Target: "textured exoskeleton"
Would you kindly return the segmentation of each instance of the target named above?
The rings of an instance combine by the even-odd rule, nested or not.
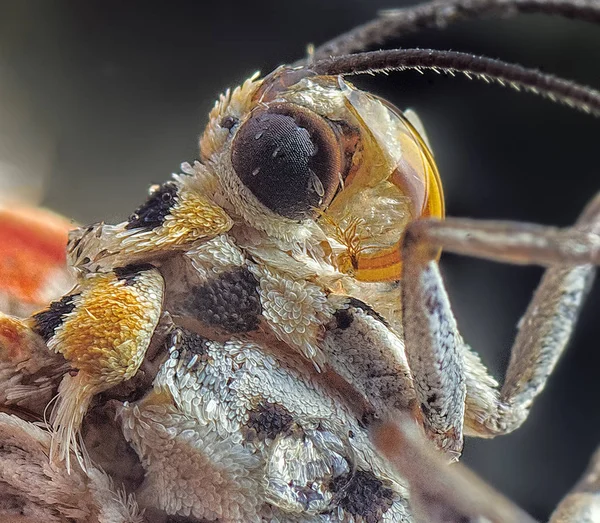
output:
[[[346,74],[412,67],[455,71],[524,88],[598,115],[600,93],[539,73],[468,55],[415,50],[340,56],[341,52],[317,50],[313,61],[279,68],[262,79],[257,74],[217,101],[200,141],[200,158],[164,184],[152,187],[148,199],[125,222],[115,225],[99,223],[71,231],[67,263],[77,276],[75,288],[29,318],[0,315],[0,407],[0,481],[0,515],[22,521],[176,522],[180,521],[387,522],[532,521],[528,516],[450,462],[459,460],[464,436],[493,437],[521,426],[568,340],[600,256],[600,197],[594,198],[573,228],[559,229],[528,224],[445,219],[441,181],[421,123],[413,111],[402,112],[381,99],[358,89],[345,79]],[[548,269],[519,328],[505,382],[500,387],[459,333],[438,267],[440,249],[515,263],[542,265]],[[599,501],[583,499],[575,492],[557,513],[555,522],[575,521]],[[435,2],[398,17],[452,17],[448,5]],[[593,466],[585,488],[598,491]],[[466,9],[478,2],[451,2]]]

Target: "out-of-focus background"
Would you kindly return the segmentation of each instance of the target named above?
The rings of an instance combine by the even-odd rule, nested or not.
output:
[[[81,222],[122,220],[144,199],[149,184],[165,180],[183,162],[197,157],[197,140],[216,95],[258,70],[268,73],[273,67],[302,57],[307,43],[317,44],[373,17],[378,9],[409,5],[407,1],[307,0],[295,2],[249,2],[237,0],[209,3],[186,1],[158,3],[143,1],[0,0],[0,180],[0,198],[18,192]],[[429,74],[405,73],[355,80],[402,107],[417,109],[427,129],[445,185],[449,215],[512,219],[568,226],[600,185],[599,153],[600,124],[598,120],[532,96],[474,82]],[[495,486],[539,518],[545,518],[582,471],[600,436],[600,321],[600,288],[596,286],[585,308],[573,341],[523,429],[492,441],[467,440],[464,460]],[[600,87],[600,27],[539,16],[522,16],[515,19],[461,23],[441,33],[433,30],[398,40],[397,45],[471,51],[516,62]],[[443,266],[458,319],[468,341],[477,349],[498,378],[502,378],[517,323],[542,271],[535,268],[518,268],[444,255]]]

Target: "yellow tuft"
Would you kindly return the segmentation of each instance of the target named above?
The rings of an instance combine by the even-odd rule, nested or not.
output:
[[[78,446],[77,437],[85,414],[94,395],[98,392],[98,388],[91,385],[89,376],[80,372],[75,377],[68,374],[64,376],[59,387],[57,401],[50,418],[54,431],[52,435],[50,450],[50,458],[53,463],[64,461],[69,474],[71,470],[71,451],[75,455],[82,470],[87,471],[91,464],[83,445]]]

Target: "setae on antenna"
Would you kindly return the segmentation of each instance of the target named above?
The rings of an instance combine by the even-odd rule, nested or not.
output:
[[[371,74],[379,72],[401,71],[411,69],[419,71],[430,70],[439,73],[453,74],[461,73],[470,78],[476,78],[484,81],[527,91],[544,97],[550,100],[596,116],[600,116],[600,92],[588,87],[536,70],[481,56],[458,52],[423,49],[393,49],[336,56],[315,62],[304,67],[320,75],[342,75]]]
[[[506,17],[518,14],[542,14],[558,16],[600,25],[600,2],[596,0],[435,0],[431,2],[410,7],[384,11],[376,18],[318,46],[310,58],[312,60],[318,60],[334,56],[359,52],[376,46],[380,46],[393,39],[428,28],[445,28],[451,23],[488,17]],[[297,64],[305,64],[308,60],[303,60]]]

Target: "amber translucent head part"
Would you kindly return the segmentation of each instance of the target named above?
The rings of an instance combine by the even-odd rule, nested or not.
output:
[[[328,212],[340,216],[354,208],[356,214],[362,222],[363,233],[358,232],[359,249],[352,263],[354,277],[362,281],[391,281],[400,279],[402,268],[401,251],[401,239],[408,223],[423,217],[444,218],[444,203],[442,186],[438,171],[431,152],[424,139],[402,112],[384,100],[358,90],[340,80],[340,86],[346,97],[348,107],[359,123],[362,137],[362,158],[356,170],[346,183],[347,188],[333,204]]]

